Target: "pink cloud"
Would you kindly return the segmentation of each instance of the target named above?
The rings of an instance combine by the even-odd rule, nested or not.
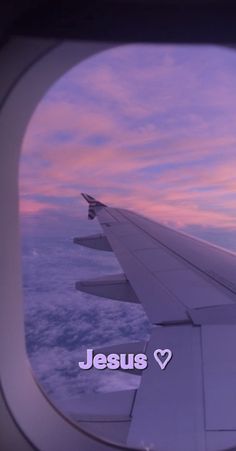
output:
[[[80,102],[65,101],[65,95],[40,103],[31,121],[23,143],[23,156],[34,156],[35,160],[30,165],[26,160],[21,165],[20,185],[22,195],[31,196],[31,200],[21,200],[22,211],[28,213],[56,207],[59,198],[76,199],[82,189],[105,197],[101,200],[118,206],[122,205],[161,219],[183,224],[216,224],[228,227],[236,226],[235,203],[232,197],[236,190],[236,179],[234,174],[236,137],[234,125],[236,113],[230,92],[234,75],[225,75],[219,64],[210,83],[206,83],[204,70],[209,64],[205,50],[202,55],[204,64],[198,65],[185,59],[178,65],[175,46],[168,46],[155,65],[151,60],[150,67],[140,64],[138,70],[129,63],[133,50],[130,46],[116,49],[116,56],[124,65],[125,78],[109,64],[96,65],[92,71],[85,71],[81,79],[79,68],[68,76],[68,81],[78,82],[77,88],[89,93],[88,103],[82,97]],[[71,141],[55,143],[50,137],[64,130],[72,134]],[[100,133],[107,137],[107,142],[102,146],[88,144],[90,137]],[[92,93],[99,93],[104,101],[100,104],[91,102]],[[172,108],[185,108],[180,115],[172,112]],[[46,199],[40,202],[33,199],[35,195]],[[113,102],[118,108],[110,108],[108,100]],[[165,121],[160,121],[159,113],[164,113]],[[222,108],[221,114],[214,114],[218,107]],[[213,49],[212,55],[216,54],[221,49]],[[153,89],[147,92],[145,83]],[[156,168],[156,172],[149,172],[149,168]],[[206,113],[208,106],[213,113]],[[134,121],[129,124],[129,117]]]
[[[140,192],[144,193],[141,197],[143,205],[142,210],[165,215],[168,220],[178,219],[181,208],[182,221],[186,224],[205,221],[227,223],[231,226],[236,220],[232,217],[233,211],[226,214],[225,212],[219,213],[211,212],[211,204],[207,213],[198,206],[205,203],[207,195],[207,202],[217,204],[219,209],[225,207],[227,194],[235,191],[235,183],[234,169],[230,158],[224,164],[220,163],[210,166],[194,165],[186,167],[168,169],[157,175],[145,186],[145,180],[141,175],[137,176],[137,170],[146,168],[145,152],[137,154],[106,147],[101,149],[85,149],[81,152],[67,144],[62,146],[58,150],[51,149],[48,156],[49,168],[38,167],[38,185],[32,177],[29,169],[28,176],[23,177],[22,192],[26,194],[40,194],[46,196],[54,196],[55,200],[59,197],[78,197],[80,191],[86,189],[93,193],[110,192],[114,189],[119,192],[120,187],[128,193],[132,193],[131,200],[129,196],[123,199],[121,194],[115,197],[117,206],[125,204],[140,207]],[[148,161],[148,165],[159,160],[154,151],[152,157]],[[213,187],[208,193],[196,191],[205,187]],[[162,156],[162,164],[170,161],[168,153],[166,157]],[[158,198],[158,208],[151,206],[156,204]],[[228,208],[234,208],[231,201]]]
[[[40,213],[45,211],[58,210],[58,208],[57,206],[48,204],[49,203],[33,200],[25,199],[21,199],[20,202],[20,213],[25,215],[26,214],[33,214]]]

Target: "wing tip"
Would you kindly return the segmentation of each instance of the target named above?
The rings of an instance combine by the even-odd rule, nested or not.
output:
[[[88,194],[86,193],[81,192],[82,197],[89,203],[90,203],[93,201],[94,203],[95,199],[96,198],[94,198]]]
[[[94,198],[88,194],[86,193],[81,193],[82,197],[87,201],[89,205],[88,214],[88,219],[92,220],[93,219],[95,218],[96,214],[96,207],[106,207],[106,205],[98,201]]]
[[[97,206],[101,206],[106,207],[106,205],[97,200],[93,197],[90,195],[86,193],[81,192],[82,197],[90,204],[88,205]]]

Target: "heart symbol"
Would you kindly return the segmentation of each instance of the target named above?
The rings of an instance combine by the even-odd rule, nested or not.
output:
[[[172,357],[172,351],[169,349],[163,349],[165,350],[160,349],[156,349],[154,352],[154,357],[156,361],[159,365],[162,371],[163,370],[164,370],[167,365],[171,359]],[[159,356],[159,355],[165,358],[161,360]]]

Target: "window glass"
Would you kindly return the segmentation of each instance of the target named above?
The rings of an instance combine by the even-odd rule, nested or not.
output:
[[[142,376],[118,371],[81,371],[78,366],[82,350],[135,341],[148,341],[151,327],[142,305],[105,299],[75,290],[75,282],[123,272],[113,253],[89,249],[73,243],[73,238],[102,232],[97,220],[87,221],[87,205],[80,193],[85,192],[110,206],[126,208],[165,224],[227,248],[236,252],[236,178],[235,174],[236,154],[236,93],[235,89],[236,59],[234,50],[212,46],[142,45],[124,45],[100,53],[84,61],[61,77],[46,94],[35,110],[24,138],[20,166],[20,195],[25,328],[27,351],[35,377],[53,403],[76,422],[80,420],[79,401],[85,395],[137,389]]]

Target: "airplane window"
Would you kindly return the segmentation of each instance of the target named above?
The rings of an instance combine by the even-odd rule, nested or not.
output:
[[[89,350],[98,348],[99,353],[123,353],[127,343],[139,343],[138,352],[144,352],[154,326],[144,305],[151,294],[143,294],[142,301],[130,299],[127,293],[118,295],[111,285],[125,280],[121,257],[119,264],[114,252],[94,249],[88,239],[82,242],[80,238],[104,233],[97,219],[88,221],[88,205],[80,192],[87,193],[108,206],[127,209],[172,228],[176,229],[236,252],[235,190],[236,135],[235,128],[236,106],[235,78],[236,68],[235,51],[214,46],[150,45],[122,45],[100,53],[80,63],[58,80],[46,94],[37,107],[28,126],[23,143],[20,166],[20,203],[26,347],[34,376],[50,400],[68,417],[99,433],[105,420],[111,425],[111,418],[117,427],[106,429],[108,438],[114,438],[138,446],[132,433],[127,440],[132,411],[142,378],[138,367],[120,371],[107,368],[101,371],[104,360],[98,360],[98,368],[83,370],[78,363],[87,359]],[[131,230],[128,241],[137,262],[143,257],[143,278],[148,270],[152,278],[158,269],[151,267],[149,252],[152,246],[149,235],[146,243]],[[91,281],[100,277],[100,288],[91,286]],[[160,278],[160,287],[165,286],[164,269]],[[166,288],[173,295],[174,285]],[[97,237],[95,247],[102,244]],[[157,304],[160,296],[159,291],[156,296]],[[155,295],[155,285],[150,289]],[[101,288],[102,283],[111,287]],[[166,257],[163,253],[163,266]]]

